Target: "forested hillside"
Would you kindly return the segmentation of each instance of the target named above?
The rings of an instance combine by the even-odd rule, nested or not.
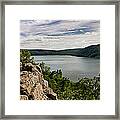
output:
[[[96,45],[93,45],[83,48],[70,49],[60,50],[50,50],[36,49],[31,49],[29,50],[32,56],[33,55],[69,55],[81,57],[97,58],[100,58],[100,44]]]

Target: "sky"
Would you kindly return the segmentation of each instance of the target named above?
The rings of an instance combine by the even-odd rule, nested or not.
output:
[[[79,48],[83,48],[92,45],[100,44],[100,21],[98,20],[58,20],[20,20],[20,48],[23,49],[42,49],[57,50],[68,49]]]

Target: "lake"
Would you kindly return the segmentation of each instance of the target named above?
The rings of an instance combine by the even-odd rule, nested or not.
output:
[[[100,71],[100,59],[96,59],[83,57],[79,57],[66,55],[45,55],[43,56],[33,56],[35,60],[35,62],[40,63],[43,61],[46,65],[50,66],[51,70],[54,70],[61,69],[63,73],[63,76],[69,78],[69,79],[74,81],[78,81],[78,77],[79,79],[83,77],[93,78],[93,77],[98,75]]]

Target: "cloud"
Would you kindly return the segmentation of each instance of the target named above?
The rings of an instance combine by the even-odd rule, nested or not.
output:
[[[74,39],[75,42],[75,39],[78,44],[81,44],[81,36],[88,41],[88,44],[91,39],[93,39],[92,45],[93,44],[99,43],[99,37],[96,37],[96,35],[99,36],[100,28],[100,21],[98,20],[82,20],[78,21],[72,20],[21,20],[20,23],[20,32],[21,48],[27,46],[28,46],[31,48],[36,47],[38,47],[38,46],[29,42],[29,40],[31,40],[38,43],[38,41],[40,42],[39,44],[41,47],[41,40],[43,43],[46,42],[45,36],[47,36],[47,42],[48,40],[50,45],[51,44],[50,41],[54,42],[52,41],[55,39],[54,43],[57,45],[55,49],[57,49],[58,44],[56,44],[56,42],[60,44],[60,42],[64,47],[64,49],[66,45],[67,47],[71,46],[70,44],[74,41],[69,41],[70,43],[68,43],[67,39]],[[76,43],[73,47],[78,47],[78,46]],[[50,46],[49,46],[50,48],[48,49],[54,48]],[[57,42],[56,40],[55,38],[57,38]],[[30,43],[31,45],[31,47],[30,47]],[[83,46],[79,45],[81,47]],[[47,47],[46,45],[45,49]],[[61,48],[59,47],[58,47],[59,49]],[[63,43],[64,43],[64,45],[62,44]],[[84,47],[83,43],[82,44]],[[27,45],[28,43],[29,45]],[[52,45],[54,45],[53,43]],[[46,44],[47,46],[47,43]],[[45,44],[44,45],[45,47]]]

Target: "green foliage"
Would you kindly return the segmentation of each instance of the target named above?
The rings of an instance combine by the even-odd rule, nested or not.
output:
[[[24,49],[21,49],[20,52],[20,61],[22,64],[29,63],[34,63],[34,58],[31,58],[31,54],[28,50]]]
[[[93,79],[85,78],[80,79],[78,82],[74,82],[70,80],[67,80],[69,79],[62,76],[62,71],[60,70],[54,71],[50,71],[50,67],[47,68],[44,63],[41,63],[41,66],[43,73],[45,79],[48,80],[49,86],[50,87],[52,88],[55,93],[57,93],[58,99],[63,100],[99,100],[100,98],[100,77],[94,77]],[[45,69],[46,68],[48,69]]]

